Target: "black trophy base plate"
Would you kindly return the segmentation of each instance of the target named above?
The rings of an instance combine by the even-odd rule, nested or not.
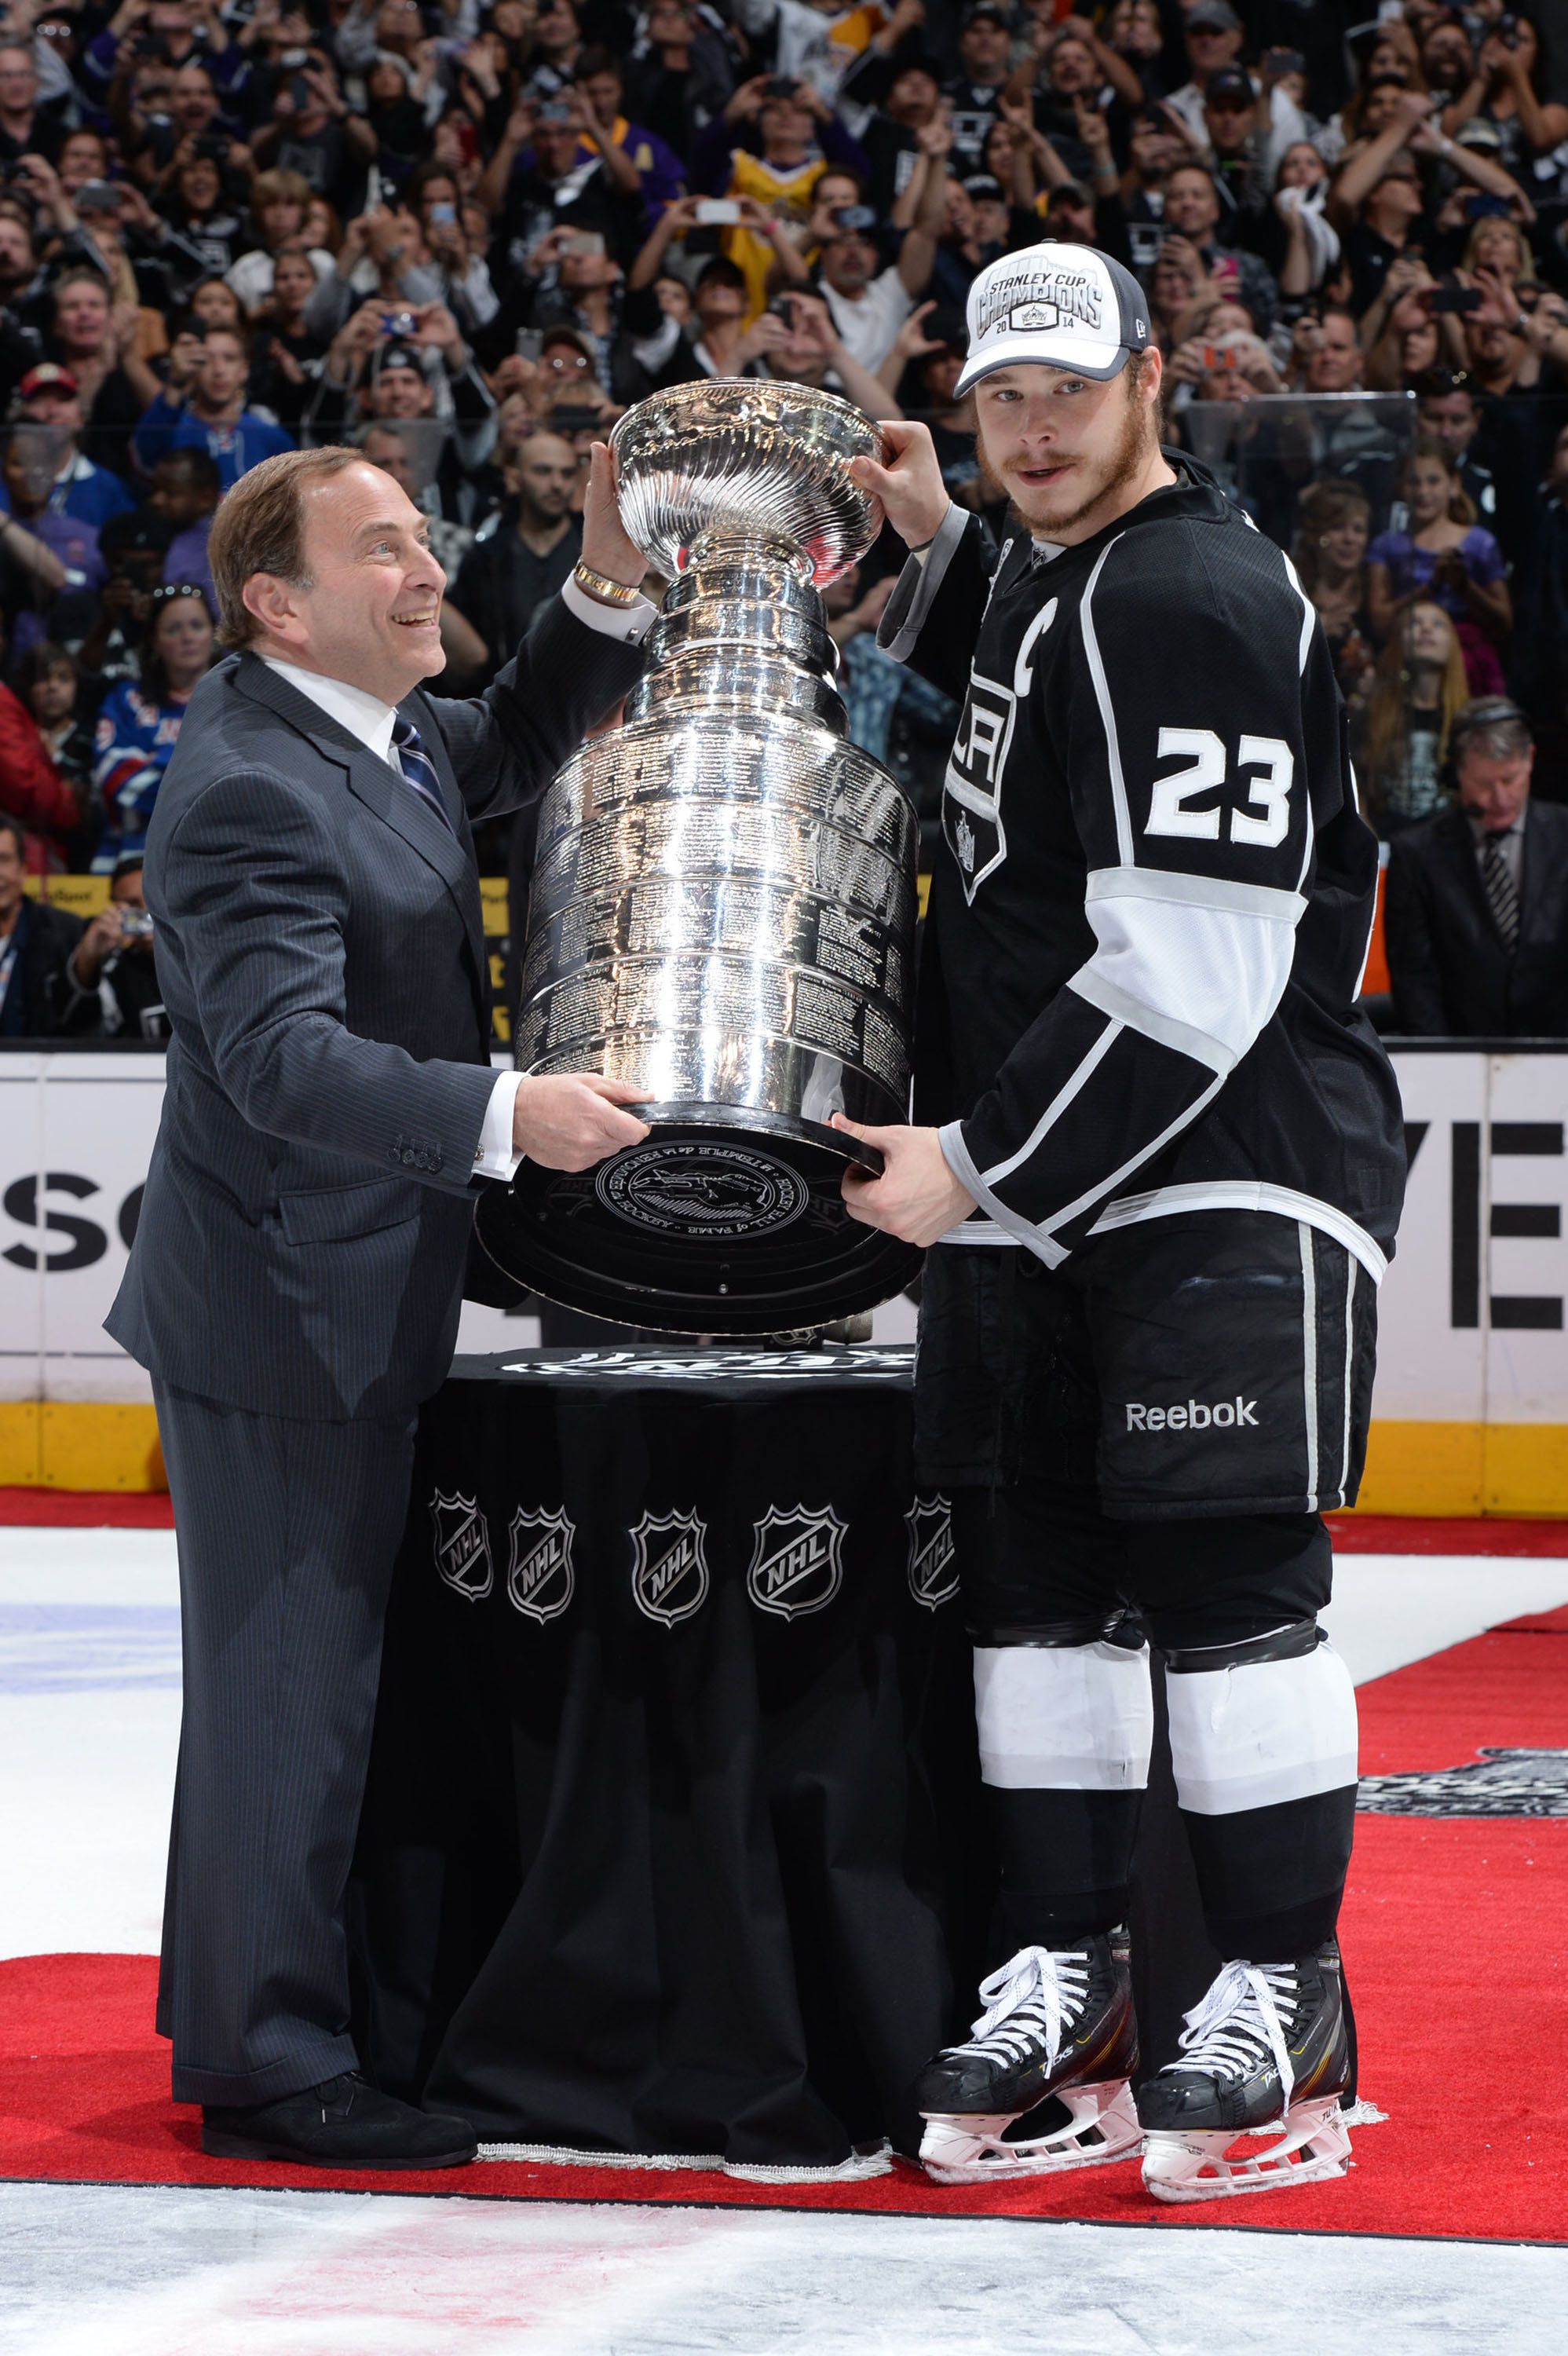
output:
[[[477,1240],[502,1274],[552,1302],[620,1323],[674,1333],[744,1337],[822,1325],[869,1310],[900,1291],[921,1267],[921,1251],[848,1218],[839,1187],[848,1166],[880,1167],[874,1151],[827,1127],[778,1116],[713,1116],[703,1108],[656,1105],[635,1108],[651,1124],[648,1139],[584,1173],[564,1174],[525,1163],[509,1187],[483,1189],[476,1219]]]

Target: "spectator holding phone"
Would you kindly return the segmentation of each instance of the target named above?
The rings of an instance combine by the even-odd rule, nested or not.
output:
[[[251,351],[246,332],[239,327],[209,327],[204,330],[197,359],[187,386],[172,391],[166,385],[144,413],[133,441],[138,464],[150,475],[162,456],[184,445],[203,448],[217,465],[223,490],[229,489],[241,474],[265,458],[296,446],[282,427],[247,407]]]
[[[720,119],[707,127],[693,148],[691,177],[698,189],[735,198],[752,198],[769,219],[805,217],[816,184],[831,164],[842,164],[864,177],[868,160],[823,99],[808,83],[761,75],[743,83],[730,101]],[[772,240],[759,235],[755,226],[743,221],[722,231],[723,251],[746,274],[752,316],[765,306],[768,277],[774,259]]]

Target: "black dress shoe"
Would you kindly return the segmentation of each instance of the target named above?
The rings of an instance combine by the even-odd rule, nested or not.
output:
[[[201,2147],[209,2156],[247,2159],[270,2159],[344,2169],[414,2169],[461,2165],[476,2158],[477,2141],[468,2123],[455,2115],[426,2113],[373,2087],[355,2072],[269,2103],[241,2107],[204,2105]]]

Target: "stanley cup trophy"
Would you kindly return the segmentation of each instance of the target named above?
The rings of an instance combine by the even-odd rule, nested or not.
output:
[[[841,398],[788,384],[729,379],[681,386],[653,396],[623,416],[612,437],[625,530],[672,584],[647,640],[649,668],[626,701],[623,727],[585,745],[559,774],[541,803],[515,1055],[525,1074],[592,1070],[651,1091],[647,1139],[581,1174],[523,1166],[510,1188],[486,1190],[477,1216],[480,1241],[502,1271],[551,1301],[635,1326],[742,1335],[816,1326],[869,1308],[901,1289],[920,1261],[910,1247],[848,1218],[839,1188],[847,1166],[880,1167],[876,1153],[828,1125],[835,1110],[869,1125],[907,1119],[919,821],[890,772],[849,743],[819,590],[848,569],[874,541],[881,511],[846,472],[852,456],[881,455],[879,429]]]

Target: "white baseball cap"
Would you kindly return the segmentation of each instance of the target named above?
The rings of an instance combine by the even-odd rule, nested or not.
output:
[[[1025,363],[1046,364],[1102,382],[1118,375],[1132,352],[1144,350],[1151,340],[1147,301],[1136,279],[1124,266],[1094,248],[1052,241],[1011,252],[988,264],[973,281],[967,301],[968,355],[955,390],[961,395],[983,377],[1002,368]]]

